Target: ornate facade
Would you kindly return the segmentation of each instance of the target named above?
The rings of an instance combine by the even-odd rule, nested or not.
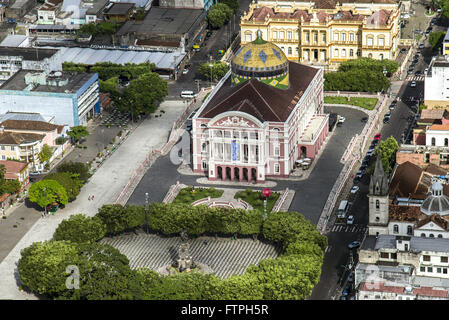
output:
[[[192,120],[193,162],[194,172],[206,173],[210,180],[222,179],[264,182],[267,176],[278,177],[287,177],[291,173],[297,159],[305,157],[314,158],[328,135],[328,115],[323,113],[323,70],[290,62],[278,47],[259,39],[239,51],[233,61],[231,69],[206,99]],[[265,79],[262,73],[271,68],[278,70],[277,66],[286,66],[287,73],[281,78]],[[244,78],[240,72],[241,70],[251,73]],[[249,50],[255,59],[250,61],[248,54]]]
[[[400,42],[399,11],[399,4],[393,0],[353,1],[345,1],[341,3],[331,0],[318,0],[314,2],[292,1],[278,1],[262,0],[250,5],[249,11],[241,17],[241,45],[254,41],[258,28],[262,31],[263,39],[274,43],[281,48],[289,60],[308,64],[328,66],[332,69],[336,69],[341,62],[359,57],[370,57],[376,59],[396,59],[398,52],[398,46]]]

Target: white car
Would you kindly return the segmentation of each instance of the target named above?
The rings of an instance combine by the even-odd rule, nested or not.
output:
[[[368,151],[366,155],[368,156],[372,156],[374,152],[374,148],[373,150]]]
[[[352,193],[350,194],[354,194],[358,192],[359,188],[359,186],[353,186],[350,192]]]
[[[410,87],[416,87],[416,81],[412,81],[410,85]]]
[[[352,215],[348,216],[346,223],[349,225],[355,224],[354,223],[354,217],[355,216]]]
[[[30,175],[32,176],[41,175],[42,173],[42,171],[33,171],[35,172],[31,172]]]
[[[182,74],[186,74],[190,71],[188,69],[183,69]]]
[[[429,70],[429,68],[425,68],[424,71],[425,75],[426,73],[426,76]]]

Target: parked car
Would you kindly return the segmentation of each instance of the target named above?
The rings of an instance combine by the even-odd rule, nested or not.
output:
[[[381,136],[381,134],[379,133],[377,133],[374,138],[376,140],[380,140]]]
[[[363,175],[363,171],[359,170],[356,174],[355,177],[360,179],[360,177],[361,179]]]
[[[34,171],[30,173],[30,176],[35,176],[43,174],[42,173],[42,171]]]
[[[421,74],[421,70],[420,72],[419,70],[415,72],[415,76],[420,76]]]
[[[359,247],[361,243],[358,241],[354,241],[348,245],[348,248],[351,249],[357,248]]]
[[[361,117],[361,122],[366,123],[368,121],[368,117],[363,117],[362,119]]]
[[[424,70],[424,72],[427,76],[427,74],[429,70],[429,69],[427,66]]]
[[[419,49],[423,49],[424,47],[424,43],[420,43],[419,45]]]
[[[348,277],[348,282],[350,283],[354,282],[354,274],[355,273],[351,272]]]
[[[390,121],[390,117],[389,116],[385,116],[383,120],[384,125],[385,124],[389,122]]]
[[[354,194],[357,193],[358,189],[359,191],[359,186],[353,186],[350,192],[352,193],[350,194]]]
[[[412,81],[410,84],[410,87],[416,87],[416,81]]]
[[[413,68],[411,69],[409,69],[407,73],[408,75],[412,75],[414,70]]]
[[[349,225],[353,225],[354,223],[354,217],[355,216],[352,215],[348,216],[346,223]]]
[[[391,104],[389,107],[389,108],[392,112],[394,110],[396,105],[395,104]]]
[[[350,285],[346,285],[343,291],[343,296],[348,296],[351,292],[351,287]]]
[[[187,74],[189,71],[189,69],[183,69],[182,74]]]
[[[404,53],[408,50],[406,48],[402,48],[400,51],[400,53]],[[406,25],[404,24],[403,24],[404,26]]]
[[[212,35],[212,31],[208,31],[206,34],[206,38],[208,38]]]

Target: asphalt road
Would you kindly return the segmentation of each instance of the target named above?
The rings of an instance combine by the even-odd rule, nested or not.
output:
[[[391,118],[388,123],[383,124],[383,116],[380,117],[379,126],[382,141],[392,135],[398,142],[402,142],[403,135],[408,144],[412,136],[412,130],[415,124],[414,118],[416,111],[417,99],[423,100],[424,92],[424,76],[415,76],[415,71],[422,71],[428,66],[433,54],[428,46],[428,40],[424,39],[425,47],[419,55],[419,60],[414,69],[412,75],[407,76],[400,91],[400,101],[391,113]],[[353,241],[363,239],[366,228],[359,228],[360,232],[348,232],[346,226],[342,223],[339,231],[335,231],[327,233],[328,241],[328,247],[325,257],[322,269],[322,275],[320,281],[314,289],[311,299],[316,300],[322,300],[334,298],[338,298],[350,272],[344,270],[349,258],[349,250],[347,245]],[[353,203],[349,213],[354,216],[355,224],[361,226],[366,227],[368,223],[368,199],[367,197],[370,178],[366,173],[358,184],[360,190],[354,195],[349,195],[348,200]],[[446,30],[444,26],[435,25],[433,30]],[[411,81],[416,81],[416,87],[410,87]],[[445,23],[440,20],[436,24],[441,24]],[[340,280],[343,286],[339,285]],[[390,111],[388,109],[383,112]]]

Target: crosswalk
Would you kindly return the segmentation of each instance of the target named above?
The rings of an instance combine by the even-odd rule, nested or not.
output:
[[[348,233],[353,232],[357,232],[355,233],[361,232],[363,233],[366,229],[367,227],[363,225],[359,225],[355,224],[354,225],[338,224],[334,224],[334,225],[331,230],[331,232],[344,232]]]
[[[424,81],[425,76],[424,75],[418,76],[412,75],[408,75],[406,79],[406,81]]]

